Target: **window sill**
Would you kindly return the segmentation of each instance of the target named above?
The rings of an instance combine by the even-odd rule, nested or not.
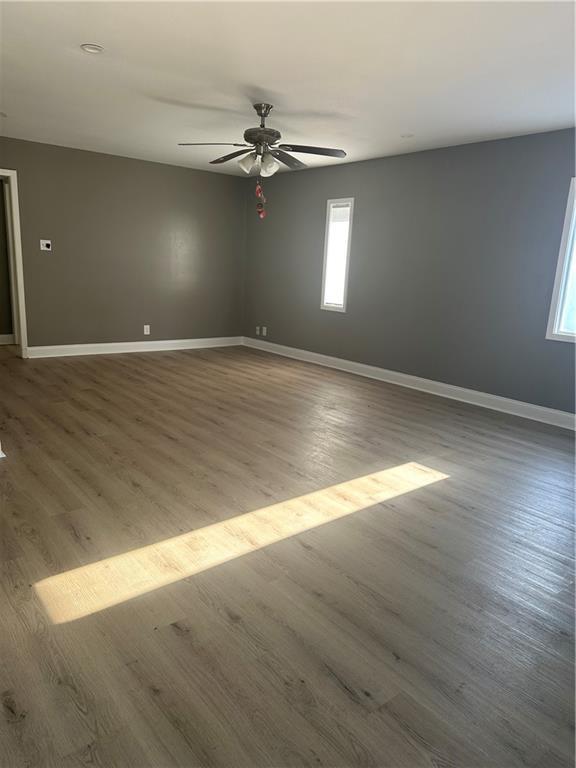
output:
[[[572,343],[576,343],[576,335],[568,333],[562,333],[550,332],[546,334],[546,339],[549,340],[560,341]]]

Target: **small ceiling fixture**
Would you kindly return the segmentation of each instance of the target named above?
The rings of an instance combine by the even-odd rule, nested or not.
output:
[[[104,48],[100,45],[92,43],[83,43],[80,47],[83,51],[89,54],[99,54],[103,52]]]

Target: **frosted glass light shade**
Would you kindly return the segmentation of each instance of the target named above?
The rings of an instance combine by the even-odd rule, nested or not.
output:
[[[280,164],[273,156],[270,152],[267,152],[262,156],[261,169],[260,171],[262,176],[267,177],[271,176],[279,170]]]
[[[260,168],[261,160],[259,156],[254,152],[244,156],[243,158],[238,161],[239,165],[245,173],[249,175],[259,170]]]

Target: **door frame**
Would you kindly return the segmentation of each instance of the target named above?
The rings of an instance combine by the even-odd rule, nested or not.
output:
[[[13,170],[0,168],[0,179],[6,182],[4,186],[4,202],[6,214],[8,255],[10,279],[14,342],[19,348],[21,357],[28,358],[28,343],[25,301],[24,277],[20,219],[17,172]]]

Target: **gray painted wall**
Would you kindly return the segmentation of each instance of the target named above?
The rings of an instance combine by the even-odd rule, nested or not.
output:
[[[0,180],[0,335],[7,335],[12,334],[12,323],[11,300],[10,282],[8,256],[7,237],[3,182],[4,181]]]
[[[570,179],[574,174],[574,130],[556,132],[448,148],[277,176],[265,181],[269,217],[262,223],[253,211],[253,182],[249,193],[246,286],[245,335],[254,335],[254,326],[266,323],[271,341],[567,411],[574,410],[574,344],[544,339]],[[355,198],[347,313],[320,310],[326,200],[350,196]]]
[[[29,344],[38,345],[187,338],[236,335],[241,332],[242,296],[241,292],[245,223],[243,183],[241,179],[165,165],[5,138],[0,138],[0,167],[18,170]],[[49,253],[39,251],[40,238],[52,239],[53,251]],[[143,337],[144,323],[151,324],[151,336]]]
[[[574,410],[574,345],[544,339],[570,176],[574,174],[574,131],[561,131],[281,175],[265,181],[270,216],[262,223],[254,216],[254,181],[0,137],[0,166],[18,169],[29,336],[32,345],[141,340],[143,323],[152,324],[151,340],[236,335],[243,332],[252,336],[255,324],[267,324],[272,341],[564,410]],[[320,311],[320,298],[326,199],[355,196],[355,210],[347,313]],[[53,239],[53,253],[39,251],[39,238]]]

